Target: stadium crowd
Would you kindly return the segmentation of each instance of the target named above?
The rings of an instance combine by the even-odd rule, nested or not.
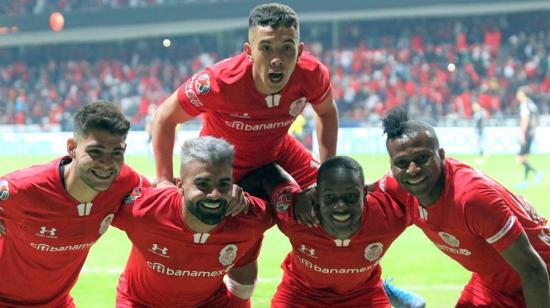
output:
[[[407,106],[412,115],[436,122],[451,118],[472,118],[472,104],[477,101],[486,111],[489,117],[497,118],[513,114],[518,110],[513,91],[520,85],[529,84],[533,90],[532,94],[542,113],[549,113],[550,73],[550,20],[548,12],[454,19],[426,19],[346,22],[341,24],[336,39],[328,23],[303,25],[302,40],[306,42],[306,48],[318,56],[331,70],[334,93],[341,117],[365,122],[377,121],[384,112],[399,104]],[[164,48],[161,43],[163,38],[111,43],[9,48],[0,49],[0,124],[39,124],[45,127],[52,124],[64,124],[87,101],[103,99],[119,102],[125,113],[131,117],[135,127],[142,127],[151,107],[160,103],[183,81],[193,73],[226,57],[241,52],[245,38],[243,30],[224,35],[224,47],[221,51],[214,35],[199,35],[172,38],[171,48]]]

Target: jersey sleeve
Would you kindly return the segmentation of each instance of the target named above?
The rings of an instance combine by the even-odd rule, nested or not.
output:
[[[196,116],[208,110],[212,110],[215,108],[214,104],[220,97],[220,88],[215,76],[214,75],[211,70],[207,69],[204,71],[193,75],[180,86],[177,91],[178,102],[185,112],[192,116]]]
[[[122,201],[122,205],[119,209],[112,222],[113,226],[123,231],[131,232],[135,222],[134,215],[134,208],[136,204],[140,200],[142,196],[142,192],[143,188],[138,186],[133,189]]]
[[[278,223],[290,222],[294,221],[293,208],[297,194],[301,191],[300,187],[297,183],[293,182],[286,182],[280,184],[273,189],[269,197],[271,209],[275,218]]]
[[[263,234],[256,242],[245,254],[235,265],[235,267],[241,267],[246,265],[254,261],[258,258],[263,239]]]
[[[515,241],[524,230],[518,219],[514,214],[511,209],[514,205],[509,204],[514,199],[501,195],[504,193],[487,187],[481,187],[472,191],[464,196],[464,213],[466,217],[466,221],[473,233],[485,239],[487,243],[491,245],[499,251],[506,249]]]
[[[332,92],[332,85],[330,80],[330,76],[328,68],[317,60],[316,61],[316,65],[312,68],[307,77],[306,80],[307,89],[311,91],[308,95],[308,100],[311,104],[316,105],[320,103],[328,97]]]

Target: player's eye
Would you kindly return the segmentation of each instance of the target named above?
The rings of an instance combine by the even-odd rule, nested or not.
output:
[[[420,165],[425,164],[429,159],[431,157],[425,154],[423,154],[419,156],[415,159],[415,164]]]
[[[220,182],[218,186],[219,190],[224,192],[230,190],[232,187],[232,185],[230,181],[223,181],[225,182]]]
[[[407,169],[409,165],[409,161],[405,160],[398,160],[394,162],[394,166],[400,169]]]
[[[271,51],[271,46],[267,45],[262,45],[260,48],[260,50],[266,52]]]
[[[90,149],[86,151],[88,154],[90,156],[96,158],[94,157],[99,157],[102,153],[102,151],[97,149]]]
[[[357,202],[359,198],[359,194],[355,193],[349,193],[344,195],[344,201],[347,203],[353,203]]]
[[[326,203],[330,203],[334,202],[336,198],[335,199],[335,195],[331,194],[325,194],[324,196],[323,194],[323,199]]]

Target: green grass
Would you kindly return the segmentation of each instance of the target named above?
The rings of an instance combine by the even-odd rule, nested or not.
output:
[[[395,284],[417,292],[425,298],[429,307],[453,307],[463,286],[469,278],[469,273],[434,247],[416,227],[411,227],[396,241],[383,259],[383,277],[395,277]],[[124,267],[130,246],[125,234],[111,227],[108,233],[93,247],[77,284],[72,292],[78,307],[113,307],[117,281],[120,270]],[[545,203],[550,187],[550,156],[546,155],[531,156],[531,161],[534,166],[545,172],[546,176],[542,185],[519,191],[514,189],[514,184],[522,181],[523,171],[521,166],[515,163],[515,158],[512,154],[487,157],[482,165],[475,164],[475,156],[459,156],[458,158],[478,168],[514,191],[527,197],[545,217],[550,217],[550,210]],[[253,299],[253,307],[268,307],[281,275],[280,264],[290,247],[289,243],[276,228],[272,228],[266,234],[259,261],[260,267],[259,281]],[[368,181],[375,180],[387,171],[388,163],[386,156],[363,155],[354,157],[362,163]],[[4,174],[12,170],[47,161],[53,157],[8,157],[4,156],[0,168],[0,174]],[[153,175],[152,162],[145,157],[127,157],[127,163],[140,172],[146,175]]]

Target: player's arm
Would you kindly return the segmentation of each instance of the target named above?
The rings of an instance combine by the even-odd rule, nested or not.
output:
[[[519,275],[521,280],[523,293],[527,307],[550,307],[550,292],[549,279],[546,265],[538,254],[531,245],[525,233],[523,231],[518,238],[507,248],[499,253],[507,262]]]
[[[254,290],[257,278],[258,271],[257,266],[257,261],[255,260],[246,265],[234,268],[224,277],[224,283],[227,289],[227,294],[230,299],[231,307],[250,307],[250,298]]]
[[[317,136],[319,147],[319,157],[322,162],[336,154],[339,121],[337,108],[334,100],[332,94],[328,94],[321,103],[313,105],[313,108],[315,112],[315,123]]]
[[[156,173],[157,179],[156,183],[157,187],[168,186],[173,186],[173,152],[176,130],[176,126],[180,123],[190,120],[194,117],[190,115],[180,106],[178,99],[178,89],[159,106],[155,114],[152,125],[152,141],[156,167]]]

